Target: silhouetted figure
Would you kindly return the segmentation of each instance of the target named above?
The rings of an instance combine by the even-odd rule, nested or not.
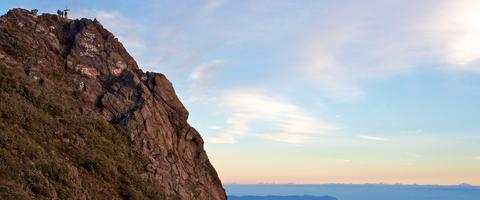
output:
[[[65,9],[63,12],[64,17],[67,18],[68,18],[68,15],[67,17],[69,9]]]
[[[58,8],[57,10],[57,14],[58,16],[62,16],[62,14],[60,10]]]

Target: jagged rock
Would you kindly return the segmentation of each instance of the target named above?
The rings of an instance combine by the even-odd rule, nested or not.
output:
[[[72,92],[79,92],[85,103],[80,106],[80,113],[86,116],[99,116],[107,120],[110,124],[120,128],[128,136],[131,148],[138,149],[148,160],[141,174],[135,175],[143,178],[154,186],[156,191],[164,194],[165,199],[226,199],[225,192],[218,177],[203,148],[203,141],[199,133],[187,123],[188,112],[177,97],[170,81],[162,74],[149,72],[144,74],[138,67],[134,59],[129,55],[120,42],[97,21],[87,19],[71,20],[50,14],[36,15],[24,9],[13,9],[0,18],[0,61],[10,66],[20,67],[28,74],[34,74],[42,79],[44,88],[62,95]],[[85,141],[80,134],[68,139],[62,139],[57,142],[71,145],[83,145]],[[80,182],[78,177],[83,175],[76,165],[69,165],[68,169],[70,178]],[[89,199],[89,193],[100,191],[76,191],[75,199]],[[110,194],[112,199],[118,199],[123,195],[98,187]],[[88,170],[95,170],[95,165],[87,162],[82,165]],[[59,198],[56,192],[48,192],[50,200]],[[42,189],[55,191],[53,185],[47,185]],[[103,177],[108,181],[115,180],[114,178]],[[103,184],[92,180],[92,184]]]

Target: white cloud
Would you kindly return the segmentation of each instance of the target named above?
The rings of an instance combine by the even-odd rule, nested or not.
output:
[[[480,156],[478,156],[474,157],[475,160],[479,160],[480,162]]]
[[[233,135],[225,134],[219,134],[221,135],[213,136],[205,136],[203,137],[205,141],[205,142],[210,143],[230,144],[232,144],[236,142],[235,137],[234,139]]]
[[[374,136],[364,135],[360,135],[359,138],[367,140],[382,141],[388,141],[388,139],[381,137]]]
[[[458,70],[463,70],[480,72],[480,68],[478,64],[480,61],[480,24],[477,22],[480,21],[480,1],[474,0],[458,0],[449,2],[440,7],[439,11],[435,13],[436,18],[431,28],[432,32],[441,33],[442,39],[446,41],[445,56],[451,67]]]
[[[255,90],[244,90],[231,91],[225,94],[222,101],[221,109],[226,111],[228,115],[227,120],[227,125],[225,134],[235,137],[242,136],[255,136],[264,139],[281,142],[294,143],[304,143],[313,137],[319,134],[325,134],[335,129],[335,127],[320,120],[307,113],[301,108],[282,99],[270,96],[265,93]]]
[[[457,1],[448,6],[454,9],[450,10],[453,12],[459,12],[452,15],[441,19],[446,26],[450,26],[451,29],[455,30],[455,37],[452,42],[450,46],[449,61],[455,64],[463,65],[480,58],[480,24],[477,23],[480,19],[480,12],[478,12],[480,8],[480,2],[475,0],[469,0],[465,1]]]

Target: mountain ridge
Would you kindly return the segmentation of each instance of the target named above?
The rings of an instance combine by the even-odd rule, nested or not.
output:
[[[0,197],[7,199],[13,198],[34,199],[226,199],[225,192],[214,168],[210,163],[203,147],[203,141],[199,133],[187,123],[188,112],[177,97],[171,83],[163,74],[150,72],[144,73],[118,40],[96,20],[84,19],[68,19],[52,14],[37,15],[25,9],[12,9],[0,18],[0,94],[2,99],[0,103],[0,129],[2,133],[0,140]]]
[[[253,195],[239,196],[232,195],[227,197],[231,200],[337,200],[336,198],[328,196],[321,196],[303,195],[289,195],[281,196],[277,195],[257,196]]]

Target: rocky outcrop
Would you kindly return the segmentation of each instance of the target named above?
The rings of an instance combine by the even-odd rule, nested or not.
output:
[[[82,104],[78,107],[80,115],[101,117],[127,135],[131,148],[137,149],[148,160],[143,167],[142,173],[137,175],[152,184],[160,186],[156,190],[161,191],[166,199],[226,199],[225,193],[220,181],[203,148],[203,141],[199,133],[187,123],[188,112],[177,97],[170,81],[162,74],[141,71],[134,60],[127,52],[120,42],[97,21],[88,19],[72,20],[49,14],[38,16],[26,10],[15,8],[0,18],[0,61],[8,66],[15,66],[23,69],[28,77],[36,80],[41,87],[60,95],[73,93],[82,99]]]

